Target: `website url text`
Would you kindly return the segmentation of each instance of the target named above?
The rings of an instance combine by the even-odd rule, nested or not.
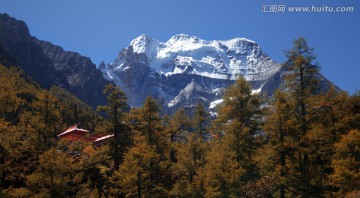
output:
[[[337,7],[324,5],[322,6],[314,6],[316,5],[308,6],[295,6],[277,5],[262,5],[261,12],[266,13],[283,13],[287,12],[312,13],[347,13],[354,12],[355,8],[352,6],[341,6]]]

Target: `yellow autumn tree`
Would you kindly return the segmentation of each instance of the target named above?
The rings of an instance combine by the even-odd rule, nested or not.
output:
[[[339,142],[335,144],[335,154],[333,158],[334,173],[331,177],[335,185],[340,189],[339,196],[343,196],[356,190],[359,194],[360,188],[360,130],[350,130],[347,134],[343,135]]]

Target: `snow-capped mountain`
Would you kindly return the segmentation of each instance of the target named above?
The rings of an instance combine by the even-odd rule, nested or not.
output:
[[[180,107],[190,107],[201,101],[210,107],[214,107],[221,98],[224,89],[235,81],[239,75],[243,76],[247,81],[251,82],[254,92],[260,92],[265,87],[269,87],[269,85],[263,86],[270,82],[276,81],[276,74],[280,71],[281,67],[279,63],[274,62],[269,56],[262,51],[258,44],[253,41],[243,38],[237,38],[223,41],[217,40],[207,41],[196,37],[183,34],[172,36],[167,42],[162,42],[154,39],[146,35],[142,35],[131,41],[130,45],[121,51],[113,63],[106,65],[101,63],[100,68],[105,78],[111,80],[125,91],[128,97],[129,104],[133,106],[141,106],[147,95],[153,96],[162,104],[165,109],[174,110]]]

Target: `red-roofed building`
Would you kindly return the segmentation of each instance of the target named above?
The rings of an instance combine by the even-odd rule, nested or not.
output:
[[[56,136],[61,139],[67,139],[73,141],[82,141],[86,142],[91,143],[95,146],[98,146],[103,145],[108,143],[114,135],[113,134],[101,135],[95,135],[89,136],[89,131],[84,129],[78,128],[78,124],[75,124],[67,129],[62,133]]]
[[[89,131],[84,129],[78,128],[78,124],[76,124],[70,127],[65,131],[62,133],[56,136],[59,138],[64,138],[72,136],[78,136],[82,137],[86,136],[89,132]]]

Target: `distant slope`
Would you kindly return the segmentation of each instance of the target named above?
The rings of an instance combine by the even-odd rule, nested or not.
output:
[[[261,91],[263,86],[280,70],[281,66],[264,53],[259,46],[253,41],[243,38],[237,38],[224,41],[215,40],[211,41],[206,41],[196,37],[183,34],[172,36],[167,42],[160,42],[146,35],[142,35],[132,41],[129,46],[121,51],[113,63],[106,65],[102,65],[100,68],[105,78],[111,80],[125,91],[129,99],[129,104],[133,106],[141,106],[147,95],[151,95],[159,101],[165,111],[173,112],[180,107],[191,108],[199,102],[203,103],[209,108],[215,106],[213,102],[221,99],[224,91],[228,86],[234,83],[238,76],[242,76],[252,84],[254,90]]]
[[[2,46],[3,51],[13,58],[15,65],[20,67],[43,87],[48,89],[55,85],[63,88],[69,91],[80,99],[84,101],[88,104],[94,107],[105,104],[106,102],[106,97],[101,93],[107,81],[103,77],[100,71],[97,69],[95,64],[91,62],[90,58],[82,56],[80,54],[63,50],[62,48],[45,41],[41,41],[30,35],[28,28],[24,22],[15,19],[6,14],[0,14],[0,46]]]
[[[105,78],[112,81],[123,89],[129,98],[129,104],[133,106],[141,106],[147,95],[151,95],[159,101],[165,111],[173,112],[180,107],[191,108],[195,106],[197,102],[202,102],[212,111],[220,102],[225,89],[230,85],[234,83],[238,76],[242,76],[251,84],[254,93],[266,93],[271,94],[283,84],[282,75],[286,72],[282,66],[271,59],[267,54],[263,52],[259,45],[255,42],[245,38],[236,38],[228,40],[217,40],[207,41],[197,37],[183,34],[179,34],[172,37],[167,42],[161,42],[146,35],[142,35],[131,41],[129,46],[121,51],[113,63],[107,65],[102,64],[100,68]],[[333,84],[321,75],[319,75],[324,90],[328,89]]]

